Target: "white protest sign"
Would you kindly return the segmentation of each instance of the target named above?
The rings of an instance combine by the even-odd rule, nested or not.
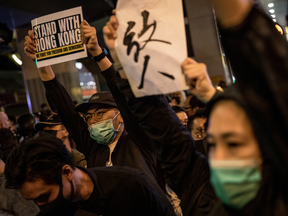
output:
[[[82,43],[81,39],[80,30],[80,25],[83,19],[82,11],[82,7],[77,7],[71,9],[51,14],[37,18],[31,21],[32,29],[35,33],[36,53],[36,58],[37,68],[41,67],[55,64],[77,59],[87,57],[86,46]]]
[[[181,64],[187,56],[187,52],[184,19],[182,4],[182,0],[118,0],[116,11],[116,15],[119,22],[119,27],[117,31],[116,51],[127,76],[133,92],[136,97],[140,97],[148,95],[164,94],[186,89],[188,88],[185,81],[185,77],[181,70]]]

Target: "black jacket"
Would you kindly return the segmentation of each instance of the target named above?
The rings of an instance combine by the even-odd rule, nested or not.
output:
[[[164,194],[160,194],[154,190],[154,189],[141,172],[137,170],[126,167],[112,166],[114,167],[107,167],[86,169],[80,168],[89,174],[94,184],[94,189],[89,199],[80,203],[75,203],[75,207],[78,209],[74,215],[76,216],[81,215],[81,210],[92,212],[104,216],[145,216],[170,216],[174,216],[173,209],[167,206],[166,203],[162,202]]]
[[[139,98],[135,98],[127,80],[118,79],[119,88],[125,93],[128,99],[128,103],[132,113],[136,116],[141,127],[152,140],[155,147],[157,156],[163,170],[166,182],[170,187],[178,196],[181,200],[181,207],[184,215],[207,215],[212,209],[216,202],[218,202],[209,180],[210,173],[207,158],[196,151],[195,144],[189,132],[185,126],[183,126],[179,119],[168,103],[164,96],[151,96]]]
[[[86,124],[80,115],[74,110],[75,106],[70,96],[60,82],[55,78],[52,80],[43,82],[46,90],[46,96],[52,110],[58,114],[70,135],[77,145],[77,147],[85,156],[88,168],[93,167],[105,166],[109,158],[110,150],[108,146],[99,144],[91,138]],[[112,154],[111,159],[114,165],[123,166],[127,166],[138,169],[151,179],[155,179],[155,155],[147,148],[146,143],[142,144],[147,140],[140,133],[139,137],[133,133],[135,138],[136,139],[132,139],[131,136],[124,130]],[[125,128],[129,129],[130,128],[128,116],[122,113],[123,108],[121,106],[121,98],[114,95],[112,89],[111,91],[118,105],[124,120]],[[124,105],[126,104],[125,97],[124,98]],[[111,71],[111,68],[107,69]]]

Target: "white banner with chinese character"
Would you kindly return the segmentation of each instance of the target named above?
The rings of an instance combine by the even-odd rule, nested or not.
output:
[[[83,19],[82,10],[82,6],[62,11],[37,18],[31,21],[32,27],[35,34],[36,52],[36,63],[38,68],[44,66],[51,65],[77,59],[87,57],[86,46],[82,43],[81,39],[80,30],[80,25]]]
[[[187,56],[187,52],[184,20],[182,0],[118,0],[116,11],[116,15],[120,25],[117,31],[116,49],[117,53],[130,84],[133,92],[136,97],[140,97],[148,95],[164,94],[186,89],[188,88],[185,81],[185,77],[181,70],[181,64]]]

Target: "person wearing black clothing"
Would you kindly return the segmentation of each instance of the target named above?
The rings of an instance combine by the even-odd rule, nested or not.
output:
[[[287,144],[288,118],[288,90],[287,86],[288,78],[288,44],[284,37],[276,30],[274,21],[262,11],[252,6],[251,1],[247,0],[213,0],[218,21],[220,25],[221,38],[226,56],[228,56],[236,79],[236,85],[240,95],[244,99],[246,107],[245,111],[252,124],[255,136],[258,142],[263,161],[261,169],[262,179],[260,188],[256,198],[241,210],[229,209],[215,211],[212,215],[287,215],[288,209],[287,193],[288,189],[288,162],[287,158],[288,152]]]
[[[39,73],[43,82],[46,92],[47,99],[52,110],[58,114],[69,133],[77,145],[77,149],[84,154],[87,161],[87,167],[112,166],[110,165],[127,166],[140,170],[157,192],[164,194],[157,183],[155,170],[156,164],[156,158],[151,141],[145,133],[140,128],[135,117],[131,113],[127,105],[125,95],[119,91],[116,85],[115,77],[113,76],[114,70],[112,64],[105,55],[98,63],[103,75],[106,79],[112,93],[102,92],[94,94],[89,100],[89,102],[77,106],[76,109],[70,96],[65,89],[56,78],[50,66],[39,69]],[[95,28],[91,27],[85,20],[81,24],[81,31],[86,38],[82,40],[86,42],[87,49],[93,56],[97,56],[104,52],[98,45]],[[108,143],[102,144],[93,139],[98,139],[100,134],[90,129],[96,126],[100,126],[105,120],[105,123],[112,121],[112,125],[109,129],[117,136]],[[33,59],[35,59],[35,52],[33,48],[35,47],[33,31],[29,31],[29,36],[26,36],[25,49],[26,54]],[[162,201],[172,208],[166,196]],[[79,115],[77,111],[84,112],[83,118]],[[101,113],[101,117],[97,116]]]
[[[150,140],[135,122],[137,122],[127,107],[125,96],[118,90],[115,80],[109,75],[113,69],[112,64],[105,55],[98,63],[104,77],[107,78],[107,83],[114,97],[110,96],[104,100],[100,101],[100,95],[109,95],[109,93],[97,93],[90,98],[90,102],[78,105],[75,110],[72,99],[66,90],[56,78],[51,67],[40,68],[39,73],[43,82],[46,92],[47,99],[52,110],[58,114],[69,133],[77,145],[77,149],[84,154],[87,161],[87,167],[96,167],[108,165],[112,165],[127,166],[138,169],[144,173],[151,181],[155,181],[155,169],[156,159],[152,145]],[[104,145],[91,138],[91,134],[87,128],[104,120],[112,119],[113,124],[113,128],[116,132],[116,138],[111,142]],[[95,33],[95,38],[88,36],[85,39],[88,51],[94,56],[98,56],[102,51],[97,41],[95,28],[92,27],[84,20],[81,25],[81,32],[86,31]],[[31,47],[36,46],[33,41],[34,37],[33,31],[29,31],[29,36],[26,36],[25,49],[26,54],[33,59],[35,59],[35,52]],[[97,119],[94,114],[104,109],[105,115],[111,114],[107,118]],[[92,121],[86,123],[77,111],[84,112],[84,118],[86,118],[88,111]],[[114,150],[109,148],[110,143],[114,145]],[[97,138],[97,133],[94,137]]]
[[[158,160],[160,161],[162,170],[163,170],[166,182],[171,189],[175,192],[181,201],[180,205],[182,209],[183,215],[208,215],[218,200],[209,181],[209,175],[210,177],[208,162],[207,158],[203,155],[196,151],[195,144],[188,129],[181,122],[169,104],[164,96],[151,96],[135,98],[131,90],[128,80],[119,78],[125,76],[125,72],[120,70],[119,73],[114,70],[111,76],[114,77],[122,91],[129,100],[128,104],[133,114],[138,119],[138,123],[148,136],[152,139]],[[110,20],[103,29],[105,41],[109,46],[110,51],[115,62],[119,64],[117,61],[118,57],[114,49],[114,45],[116,37],[116,29],[118,25],[116,17],[112,16]],[[212,97],[216,90],[207,94]],[[107,38],[110,40],[108,44]],[[213,87],[210,81],[210,85]]]
[[[91,215],[91,213],[106,216],[120,215],[127,216],[145,216],[149,215],[162,216],[174,216],[173,210],[163,202],[163,194],[158,193],[139,170],[123,166],[105,167],[94,168],[88,169],[75,167],[75,162],[72,155],[58,138],[50,135],[43,135],[22,143],[13,150],[7,160],[5,174],[7,182],[5,187],[18,189],[24,199],[34,200],[39,207],[42,213],[46,215],[59,215],[60,211],[64,215]]]

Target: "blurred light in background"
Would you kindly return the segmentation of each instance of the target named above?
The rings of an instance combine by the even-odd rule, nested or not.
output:
[[[22,65],[22,61],[15,55],[17,54],[12,54],[12,57],[15,62],[19,65]]]
[[[75,65],[76,68],[80,70],[81,70],[83,66],[81,62],[76,62]]]

